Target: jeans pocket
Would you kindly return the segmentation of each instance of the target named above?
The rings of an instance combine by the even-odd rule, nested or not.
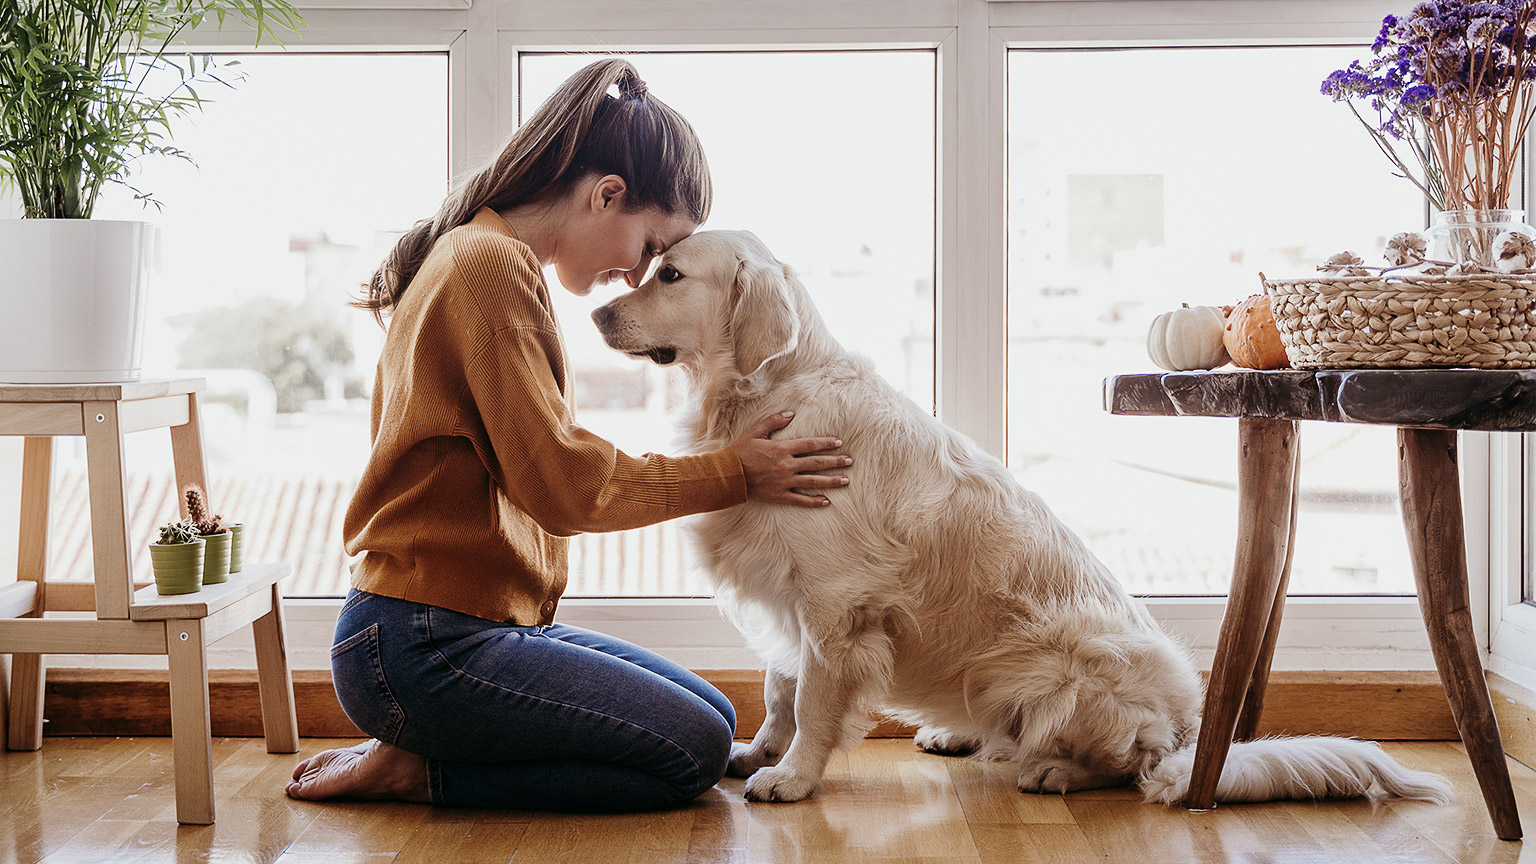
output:
[[[379,646],[379,625],[375,623],[336,643],[330,651],[334,687],[341,706],[348,717],[361,731],[385,743],[396,744],[406,716],[391,692],[385,676]]]

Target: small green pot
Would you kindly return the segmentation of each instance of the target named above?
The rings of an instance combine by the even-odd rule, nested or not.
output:
[[[227,530],[219,534],[204,536],[206,547],[203,566],[202,585],[215,584],[227,581],[230,569],[231,532]]]
[[[230,556],[229,573],[236,573],[241,571],[243,564],[243,523],[229,526],[232,537],[230,543]]]
[[[157,593],[163,595],[185,594],[198,591],[202,583],[206,541],[199,537],[195,542],[165,545],[154,543],[149,544]]]

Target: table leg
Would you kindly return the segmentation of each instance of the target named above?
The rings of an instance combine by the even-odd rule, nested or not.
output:
[[[1296,475],[1297,420],[1239,419],[1239,521],[1233,580],[1207,692],[1190,783],[1184,805],[1192,810],[1205,810],[1214,806],[1216,788],[1263,645],[1270,616],[1276,602],[1289,545],[1293,488]]]
[[[1398,428],[1399,474],[1402,509],[1421,608],[1437,668],[1462,739],[1467,749],[1498,837],[1507,840],[1519,839],[1522,834],[1509,773],[1482,666],[1470,610],[1458,468],[1456,431]]]
[[[1294,554],[1294,544],[1299,505],[1300,447],[1299,430],[1295,439],[1291,488],[1290,518],[1284,564],[1268,618],[1264,639],[1244,701],[1234,736],[1235,741],[1252,740],[1256,735],[1283,613]]]

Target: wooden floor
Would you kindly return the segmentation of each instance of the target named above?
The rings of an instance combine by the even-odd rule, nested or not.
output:
[[[922,755],[905,739],[868,740],[855,751],[835,757],[823,790],[811,801],[793,805],[744,804],[741,780],[729,779],[688,808],[666,813],[611,816],[567,816],[513,812],[450,810],[398,803],[307,804],[286,799],[282,787],[298,757],[268,755],[260,739],[218,739],[214,743],[217,825],[179,828],[174,820],[170,739],[48,738],[41,753],[0,753],[0,863],[221,861],[332,864],[403,862],[554,864],[609,864],[613,862],[791,862],[795,864],[854,862],[1132,862],[1139,864],[1234,861],[1303,864],[1338,862],[1536,862],[1536,845],[1496,841],[1463,750],[1452,743],[1387,744],[1387,749],[1405,763],[1451,776],[1459,801],[1445,808],[1419,803],[1324,802],[1226,806],[1202,815],[1140,803],[1128,789],[1065,796],[1024,795],[1014,791],[1008,766]],[[1510,763],[1526,831],[1536,833],[1536,771]],[[342,743],[332,739],[305,739],[301,756]]]

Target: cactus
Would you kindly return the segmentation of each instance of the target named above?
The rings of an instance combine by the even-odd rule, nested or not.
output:
[[[189,484],[183,490],[188,512],[188,522],[194,526],[198,534],[205,536],[223,533],[227,530],[221,515],[216,514],[209,516],[203,489],[195,484]]]
[[[187,522],[172,522],[161,526],[159,530],[159,537],[158,544],[163,545],[174,545],[194,543],[199,539],[199,535],[194,526]]]

